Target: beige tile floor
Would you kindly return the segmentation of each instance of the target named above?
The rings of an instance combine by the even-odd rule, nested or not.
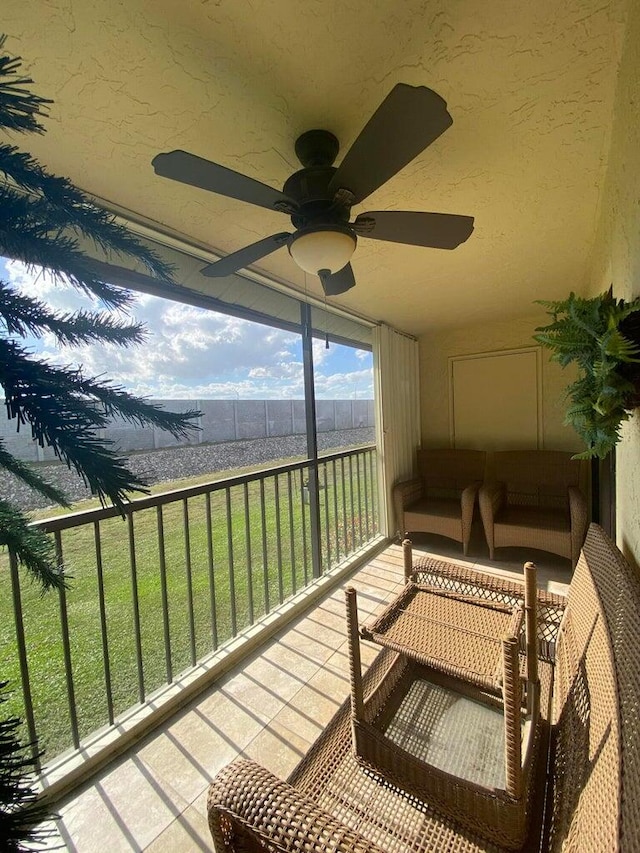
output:
[[[309,613],[293,623],[198,698],[56,807],[60,817],[49,847],[83,853],[129,851],[164,853],[213,850],[206,817],[206,789],[213,774],[238,755],[253,758],[281,777],[288,776],[349,692],[345,626],[343,584]],[[392,544],[353,575],[348,582],[357,588],[360,618],[364,618],[379,611],[399,590],[403,581],[401,547]],[[490,564],[480,531],[475,531],[469,555],[464,562],[485,569],[521,574],[523,562],[532,558],[538,566],[540,587],[562,592],[572,575],[567,561],[545,553],[501,548],[498,561]],[[462,563],[460,546],[441,537],[415,536],[414,549]],[[378,649],[363,643],[363,664],[370,663]]]

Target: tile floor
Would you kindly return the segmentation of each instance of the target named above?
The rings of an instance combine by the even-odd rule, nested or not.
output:
[[[181,711],[56,807],[60,818],[48,848],[86,852],[147,851],[151,853],[182,853],[213,849],[206,818],[207,787],[212,775],[238,755],[251,757],[282,778],[288,776],[349,692],[344,610],[343,584],[304,617],[298,619]],[[481,533],[475,531],[469,556],[463,562],[458,544],[437,536],[415,536],[414,550],[490,570],[521,574],[523,562],[529,558],[537,562],[539,586],[561,593],[572,575],[567,561],[552,555],[515,549],[500,549],[500,562],[489,563]],[[403,582],[402,551],[398,545],[391,545],[353,575],[348,582],[356,587],[361,620],[377,612],[398,592]],[[370,663],[378,649],[363,643],[363,665]]]

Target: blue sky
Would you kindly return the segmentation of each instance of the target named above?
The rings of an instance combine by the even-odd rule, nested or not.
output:
[[[29,339],[24,343],[32,350],[53,363],[81,365],[85,374],[107,378],[138,395],[162,399],[254,399],[303,398],[303,381],[301,341],[296,335],[236,318],[140,294],[129,314],[131,318],[143,322],[148,330],[148,340],[144,346],[126,349],[108,345],[85,345],[81,347],[61,349],[50,335],[39,340]],[[317,399],[361,399],[373,397],[371,353],[331,344],[327,351],[324,341],[314,341],[314,362]],[[45,274],[34,275],[18,262],[5,261],[0,258],[0,276],[14,286],[63,312],[84,308],[100,310],[100,304],[92,304],[72,287],[55,283]]]

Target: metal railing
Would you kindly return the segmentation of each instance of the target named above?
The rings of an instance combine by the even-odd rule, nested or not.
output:
[[[26,582],[13,553],[0,558],[0,606],[6,610],[0,623],[3,653],[2,673],[15,687],[9,710],[25,720],[25,739],[45,749],[47,762],[102,727],[113,725],[122,713],[186,671],[306,586],[313,578],[333,568],[378,535],[378,504],[375,446],[321,456],[313,478],[310,459],[135,500],[126,506],[124,518],[113,508],[99,508],[48,519],[35,524],[53,536],[58,560],[70,577],[68,589],[42,596],[36,585]],[[317,500],[309,492],[309,482],[318,482]],[[320,541],[312,548],[312,530],[318,530]]]

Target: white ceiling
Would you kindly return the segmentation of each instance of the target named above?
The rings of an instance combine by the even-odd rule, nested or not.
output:
[[[424,210],[473,215],[477,219],[471,239],[452,252],[360,239],[353,261],[358,286],[332,302],[418,335],[430,328],[531,313],[533,299],[559,297],[586,284],[606,163],[617,67],[623,36],[627,0],[528,0],[199,0],[3,0],[1,28],[8,34],[7,50],[21,54],[38,94],[54,99],[45,136],[16,139],[50,168],[100,198],[225,253],[289,227],[285,216],[156,177],[150,161],[159,152],[181,148],[279,188],[299,166],[292,147],[302,131],[318,126],[333,131],[341,142],[339,160],[396,82],[430,86],[446,100],[454,123],[433,145],[353,211],[384,209]],[[283,248],[256,267],[300,289],[322,293],[318,279],[303,275]]]

